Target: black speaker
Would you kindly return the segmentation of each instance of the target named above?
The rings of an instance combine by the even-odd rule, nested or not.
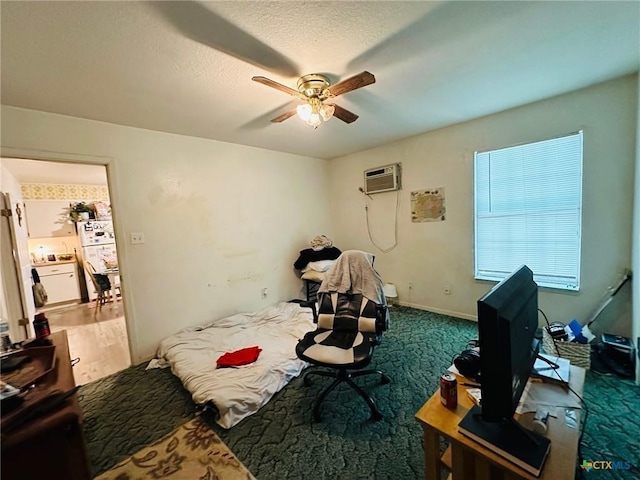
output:
[[[479,351],[472,349],[467,349],[454,358],[454,365],[463,376],[470,378],[474,378],[478,375],[480,368],[480,355]]]

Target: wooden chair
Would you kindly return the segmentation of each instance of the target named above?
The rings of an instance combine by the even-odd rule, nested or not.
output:
[[[101,309],[102,305],[107,302],[107,293],[110,290],[102,289],[104,288],[100,285],[95,276],[97,272],[94,266],[88,260],[84,262],[85,270],[92,282],[97,295],[96,302],[96,309]]]

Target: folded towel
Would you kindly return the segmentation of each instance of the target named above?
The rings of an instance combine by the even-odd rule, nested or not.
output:
[[[233,352],[228,352],[224,354],[217,359],[217,368],[241,366],[255,362],[258,358],[259,354],[263,350],[256,346],[244,348]]]
[[[317,293],[339,292],[337,293],[363,294],[366,298],[380,305],[386,305],[386,299],[383,290],[383,281],[380,275],[373,266],[375,256],[370,253],[354,250],[347,250],[341,255],[325,274],[324,279]]]

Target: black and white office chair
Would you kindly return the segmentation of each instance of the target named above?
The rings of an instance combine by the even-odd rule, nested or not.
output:
[[[297,344],[296,353],[298,357],[314,366],[304,374],[304,385],[310,385],[309,375],[329,376],[335,379],[317,398],[313,408],[313,415],[316,422],[321,420],[320,407],[326,396],[341,383],[346,383],[364,399],[371,411],[371,420],[380,420],[382,416],[370,395],[352,380],[354,378],[371,374],[379,375],[382,384],[390,383],[390,379],[381,370],[363,369],[371,363],[374,347],[380,344],[382,334],[388,327],[387,309],[382,291],[382,281],[379,275],[373,268],[373,255],[357,251],[348,251],[343,253],[329,272],[321,287],[318,296],[318,309],[316,313],[315,304],[307,304],[314,309],[314,321],[317,325],[317,329],[306,334]],[[363,290],[371,297],[376,297],[379,303],[365,296]],[[362,267],[362,271],[354,271],[354,263],[356,270]],[[367,263],[371,271],[367,271]]]

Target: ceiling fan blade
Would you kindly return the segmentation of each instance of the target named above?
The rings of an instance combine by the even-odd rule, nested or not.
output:
[[[340,105],[333,104],[335,109],[333,115],[335,117],[339,119],[348,124],[352,123],[359,118],[357,115],[339,106]]]
[[[335,97],[368,85],[375,83],[375,79],[374,75],[366,71],[346,79],[327,88],[330,96]]]
[[[293,110],[286,112],[271,120],[272,123],[280,123],[295,115],[296,113],[296,109],[293,109]]]
[[[298,96],[299,92],[293,89],[263,76],[255,76],[251,78],[254,81],[262,84],[276,89],[293,96]]]

